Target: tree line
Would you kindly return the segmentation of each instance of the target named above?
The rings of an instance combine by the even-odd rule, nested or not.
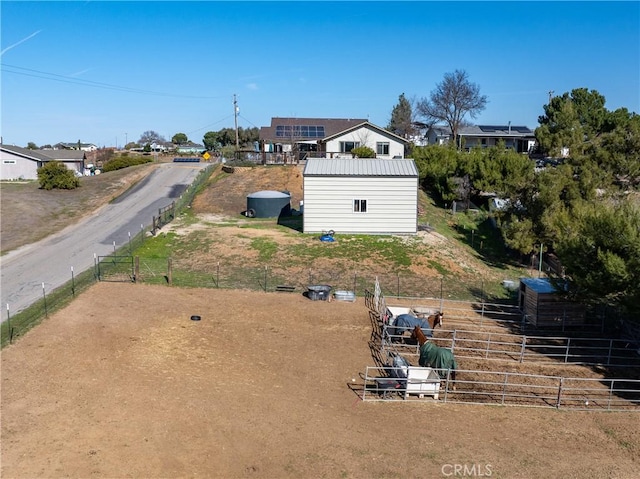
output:
[[[489,148],[473,148],[468,152],[462,151],[456,139],[460,127],[466,124],[465,114],[476,114],[484,108],[485,99],[464,74],[449,74],[426,99],[410,101],[402,94],[392,112],[388,130],[405,137],[415,132],[415,127],[433,125],[435,121],[447,124],[452,132],[452,141],[448,144],[413,148],[411,154],[417,165],[422,186],[443,204],[455,201],[480,201],[490,194],[501,200],[493,213],[506,245],[516,252],[526,255],[542,251],[555,253],[563,266],[563,272],[551,274],[551,279],[577,300],[615,306],[637,318],[640,310],[640,116],[622,107],[611,112],[605,106],[605,97],[596,91],[581,87],[549,99],[538,119],[539,126],[535,130],[539,163],[500,144]]]

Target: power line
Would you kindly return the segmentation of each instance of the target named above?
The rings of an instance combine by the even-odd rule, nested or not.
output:
[[[3,72],[10,73],[64,83],[80,85],[94,88],[98,88],[125,92],[166,97],[186,98],[197,99],[220,99],[225,97],[221,96],[214,97],[210,96],[186,95],[161,92],[156,92],[148,90],[140,89],[81,79],[32,69],[5,64],[1,64]]]
[[[222,122],[230,118],[231,118],[232,115],[228,115],[228,116],[217,121],[206,125],[197,129],[191,131],[186,133],[188,135],[190,135],[194,133],[205,129],[209,127]]]

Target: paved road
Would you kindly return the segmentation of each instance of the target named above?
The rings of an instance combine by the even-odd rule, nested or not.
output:
[[[103,256],[113,252],[115,242],[117,248],[127,244],[130,232],[133,238],[141,229],[142,224],[146,229],[151,225],[153,216],[158,214],[158,209],[168,205],[180,196],[193,181],[205,164],[182,164],[168,163],[160,165],[143,180],[117,200],[103,207],[79,223],[43,240],[11,252],[0,258],[1,277],[0,301],[3,322],[7,319],[7,307],[12,316],[43,297],[43,282],[45,292],[49,292],[71,280],[71,267],[75,275],[94,266],[94,255]]]

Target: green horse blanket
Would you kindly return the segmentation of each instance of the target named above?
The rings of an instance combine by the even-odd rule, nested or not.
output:
[[[438,370],[437,372],[442,379],[446,378],[448,369],[454,370],[457,369],[455,358],[451,350],[447,348],[440,347],[429,341],[428,341],[420,347],[419,365],[422,367],[431,367]]]

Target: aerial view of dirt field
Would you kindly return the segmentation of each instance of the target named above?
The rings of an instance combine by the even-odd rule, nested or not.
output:
[[[2,478],[96,477],[361,478],[497,477],[502,478],[636,478],[640,464],[640,420],[636,412],[597,413],[532,408],[446,404],[441,401],[360,401],[362,370],[373,364],[371,344],[374,323],[361,297],[354,302],[312,301],[298,293],[271,293],[209,289],[192,289],[105,282],[94,285],[66,308],[53,315],[14,344],[2,349]]]

